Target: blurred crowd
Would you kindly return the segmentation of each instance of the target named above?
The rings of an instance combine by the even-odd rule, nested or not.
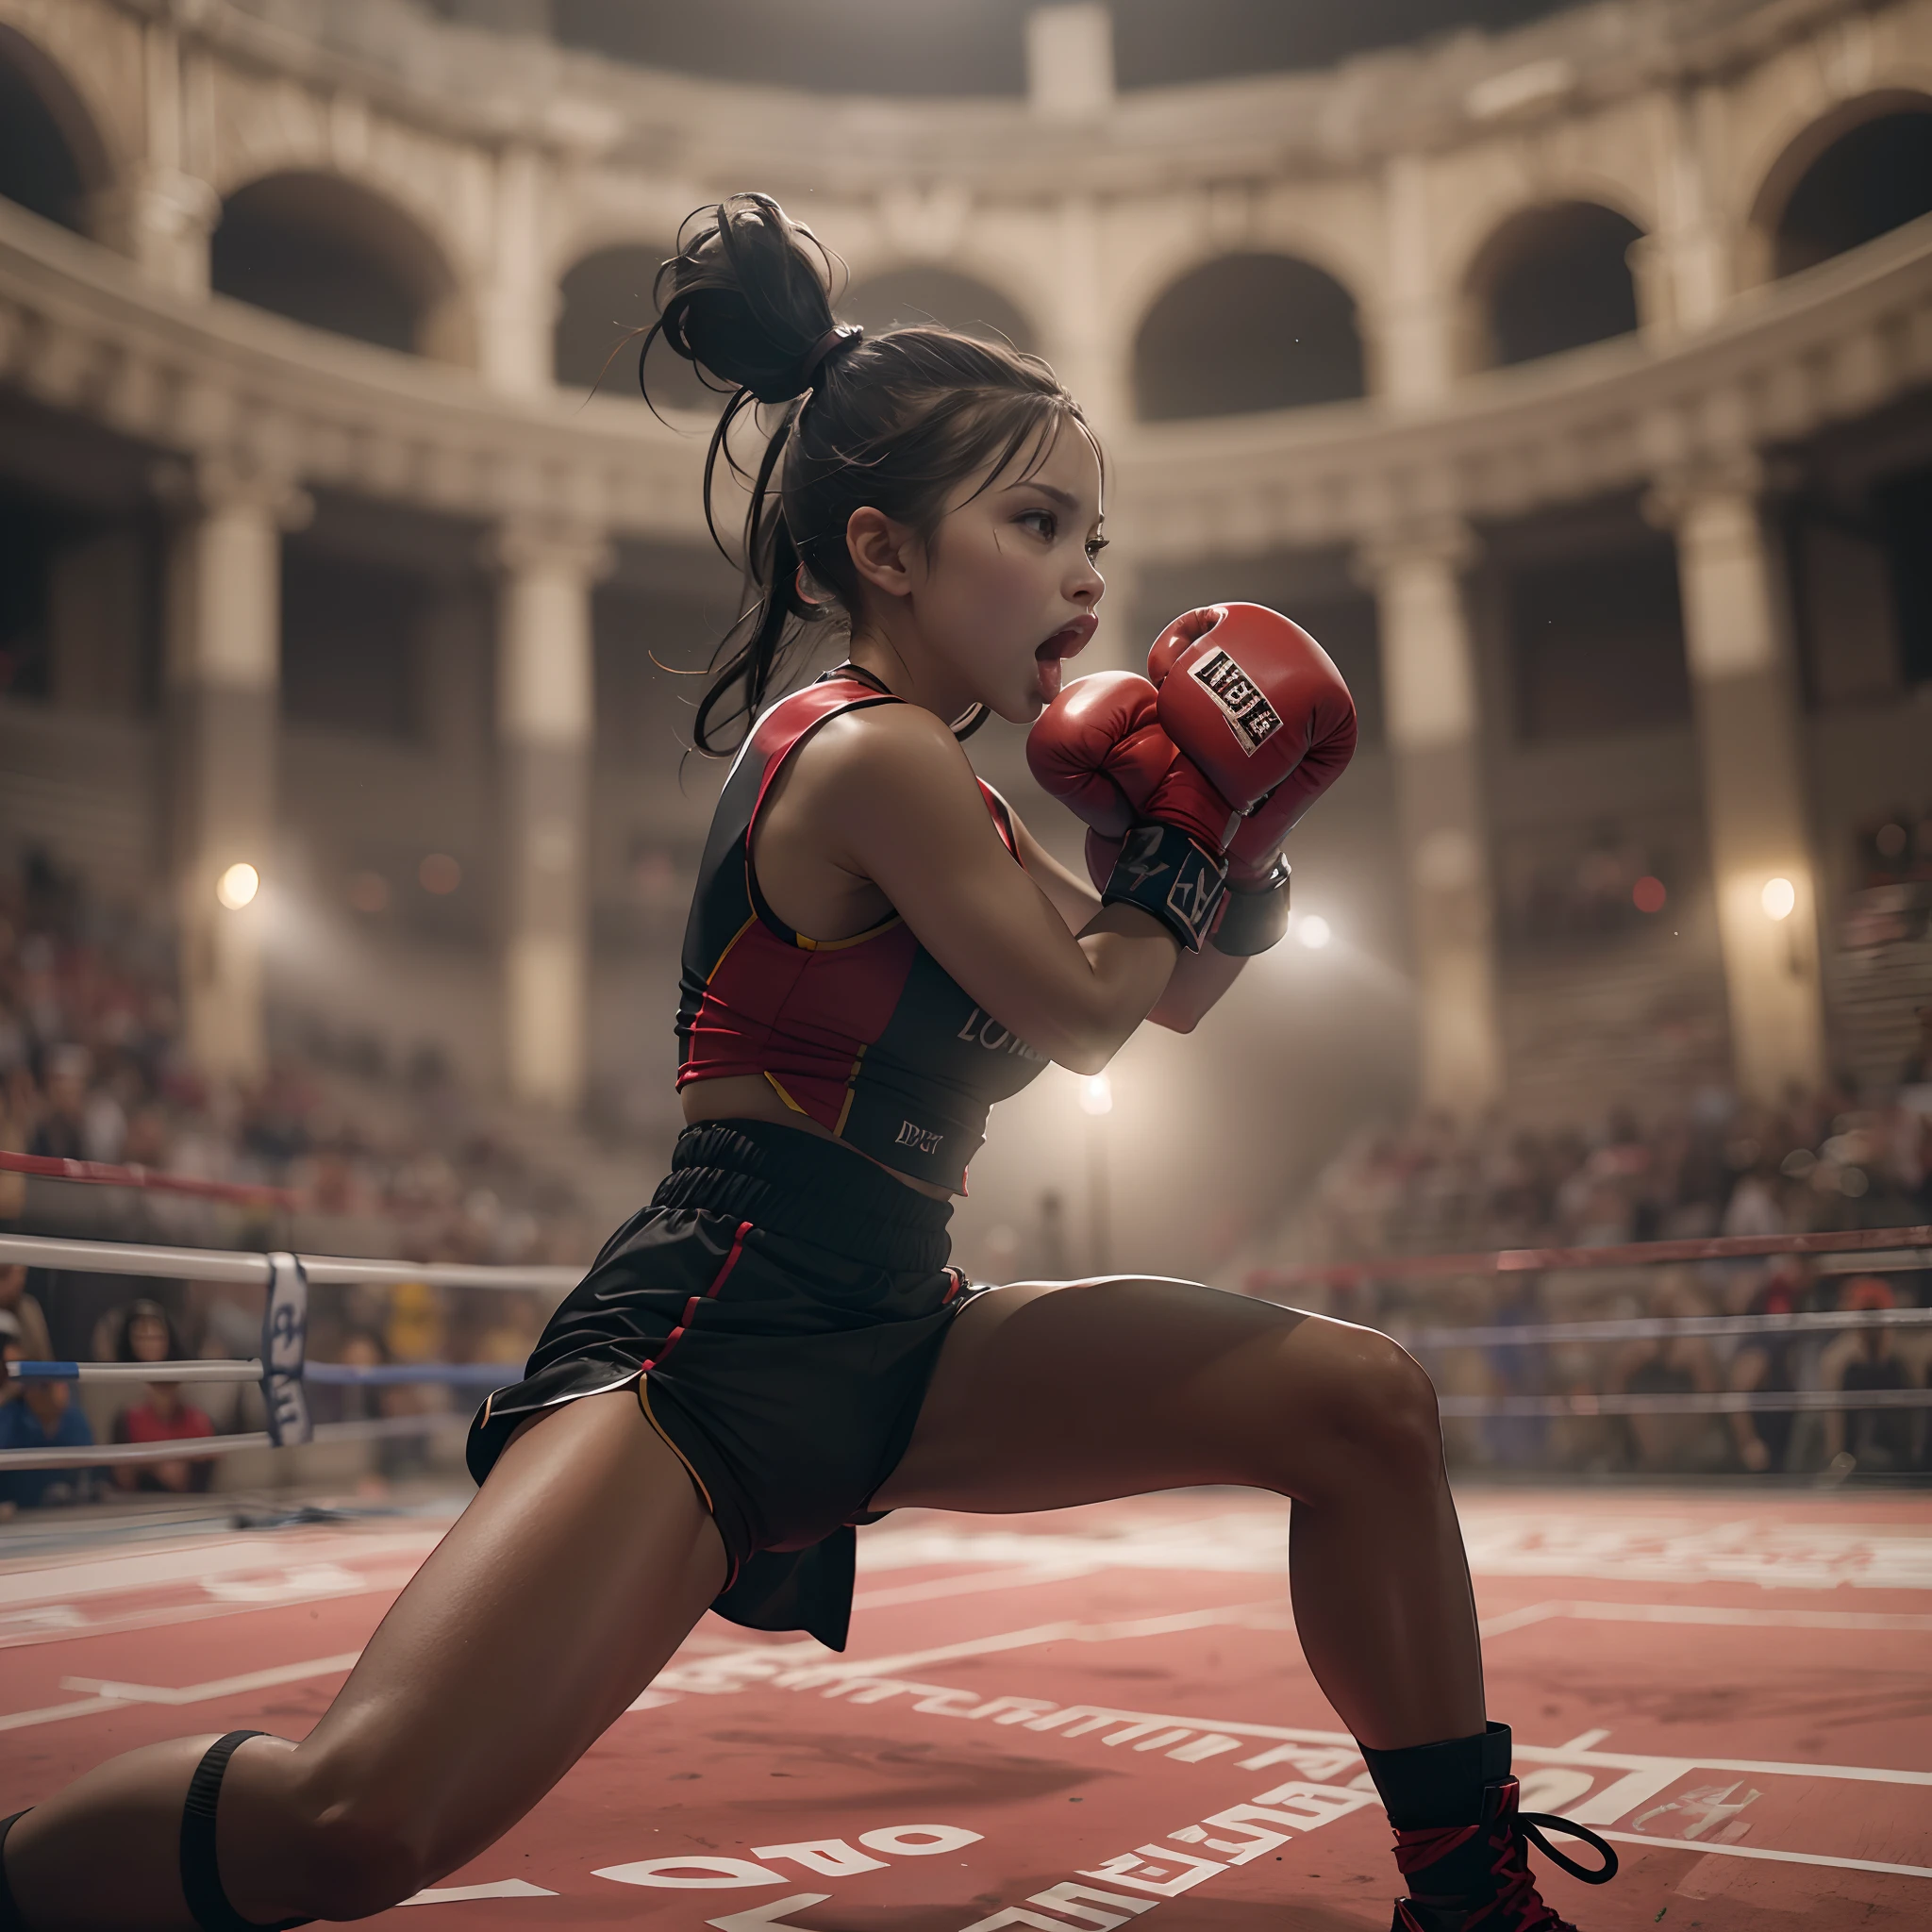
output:
[[[1932,1224],[1932,1007],[1892,1090],[1880,1097],[1791,1095],[1782,1108],[1748,1108],[1723,1094],[1645,1124],[1629,1109],[1613,1110],[1598,1131],[1458,1124],[1441,1115],[1361,1138],[1322,1174],[1302,1236],[1303,1259],[1337,1263],[1401,1254],[1617,1246],[1625,1242]],[[1926,1389],[1932,1362],[1932,1328],[1878,1326],[1790,1337],[1736,1335],[1439,1348],[1425,1357],[1444,1394],[1569,1397],[1579,1413],[1558,1417],[1491,1415],[1449,1425],[1459,1461],[1503,1469],[1699,1474],[1904,1473],[1932,1468],[1925,1407],[1609,1416],[1588,1414],[1592,1397]],[[1337,1293],[1333,1309],[1406,1335],[1438,1324],[1530,1328],[1556,1322],[1876,1311],[1932,1303],[1932,1269],[1895,1268],[1850,1255],[1812,1260],[1794,1257],[1385,1279]]]
[[[592,1236],[570,1183],[529,1160],[505,1137],[478,1127],[483,1112],[433,1063],[385,1079],[364,1051],[284,1053],[257,1086],[217,1087],[199,1077],[181,1042],[169,951],[141,921],[89,901],[45,866],[0,879],[0,1149],[132,1166],[287,1193],[234,1206],[0,1174],[0,1230],[399,1256],[413,1261],[581,1261]],[[258,1292],[91,1274],[0,1268],[0,1354],[10,1359],[145,1360],[254,1357],[259,1350]],[[316,1293],[309,1348],[315,1360],[522,1362],[541,1329],[548,1305],[533,1294],[478,1291],[452,1293],[417,1283],[388,1290]],[[0,1449],[169,1441],[261,1428],[259,1396],[247,1385],[20,1383],[0,1384]],[[0,1472],[0,1509],[132,1489],[189,1491],[209,1482],[208,1460],[125,1465],[102,1476],[36,1471]],[[378,1391],[311,1391],[318,1421],[375,1420],[449,1407],[441,1391],[401,1388]],[[375,1453],[379,1473],[396,1475],[422,1462],[421,1441],[383,1439]]]
[[[0,1470],[0,1516],[21,1507],[84,1502],[129,1491],[190,1493],[209,1488],[217,1464],[192,1453],[195,1439],[258,1432],[267,1424],[256,1383],[24,1381],[10,1375],[0,1387],[0,1449],[40,1449],[107,1443],[184,1443],[183,1456],[97,1471]],[[0,1359],[78,1359],[126,1363],[248,1359],[260,1352],[260,1292],[224,1285],[63,1274],[0,1265]],[[547,1317],[551,1301],[534,1292],[448,1289],[407,1281],[392,1288],[312,1289],[308,1345],[310,1358],[361,1367],[441,1362],[503,1364],[505,1381],[515,1380]],[[438,1418],[460,1419],[475,1398],[424,1384],[358,1389],[308,1385],[310,1416],[319,1424],[372,1424],[360,1488],[372,1494],[429,1469]],[[107,1298],[82,1348],[61,1349],[51,1322],[72,1296],[96,1289]]]
[[[433,1063],[386,1076],[370,1057],[312,1041],[251,1088],[215,1088],[198,1077],[180,1041],[168,949],[137,921],[92,904],[43,866],[0,882],[0,1147],[288,1190],[294,1205],[229,1209],[211,1232],[207,1205],[0,1174],[0,1226],[177,1242],[400,1255],[412,1261],[583,1261],[596,1234],[568,1183],[535,1164]],[[1836,1092],[1755,1108],[1720,1094],[1650,1122],[1619,1108],[1596,1129],[1462,1124],[1436,1115],[1359,1138],[1320,1177],[1295,1243],[1304,1261],[1372,1261],[1375,1257],[1932,1224],[1932,1006],[1890,1091],[1876,1097]],[[1551,1472],[1911,1472],[1932,1467],[1924,1407],[1614,1417],[1585,1413],[1593,1396],[1925,1389],[1932,1329],[1900,1326],[1781,1338],[1705,1337],[1437,1348],[1425,1357],[1446,1395],[1572,1397],[1575,1414],[1452,1419],[1450,1447],[1460,1465]],[[1932,1273],[1874,1268],[1852,1257],[1375,1280],[1314,1304],[1408,1337],[1432,1324],[1528,1326],[1582,1319],[1886,1309],[1932,1302]],[[0,1354],[8,1359],[246,1358],[259,1352],[258,1291],[0,1266]],[[312,1301],[309,1356],[320,1362],[523,1362],[549,1310],[538,1294],[442,1291],[420,1282],[381,1290],[318,1291]],[[0,1448],[182,1441],[261,1428],[260,1395],[250,1384],[27,1383],[0,1382]],[[102,1473],[0,1471],[0,1509],[138,1489],[189,1492],[211,1481],[211,1462],[184,1454]],[[467,1404],[434,1387],[309,1390],[317,1421],[398,1425]],[[49,1223],[50,1202],[139,1200],[139,1224],[93,1229]],[[373,1479],[385,1482],[424,1467],[425,1438],[372,1427]],[[1042,1208],[1041,1274],[1070,1274],[1062,1204],[1051,1194]]]
[[[206,1082],[185,1053],[172,985],[172,949],[135,916],[92,902],[44,865],[30,865],[22,876],[0,878],[0,1147],[40,1155],[151,1168],[204,1179],[290,1190],[300,1215],[367,1226],[410,1258],[511,1262],[576,1257],[585,1241],[569,1181],[537,1166],[503,1135],[478,1126],[480,1112],[431,1054],[421,1054],[403,1074],[388,1076],[374,1043],[309,1037],[302,1051],[281,1050],[264,1079],[247,1086]],[[18,1218],[27,1191],[17,1177],[0,1177],[0,1224]]]

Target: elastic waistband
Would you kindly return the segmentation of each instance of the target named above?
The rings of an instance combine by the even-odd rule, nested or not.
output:
[[[936,1272],[947,1263],[952,1203],[922,1194],[848,1148],[794,1128],[743,1119],[689,1125],[679,1134],[670,1174],[657,1190],[652,1205],[736,1214],[774,1234],[824,1246],[858,1262],[899,1272]]]

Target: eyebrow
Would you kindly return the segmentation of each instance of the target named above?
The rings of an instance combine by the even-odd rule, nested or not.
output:
[[[1016,490],[1029,489],[1048,498],[1070,513],[1075,513],[1083,507],[1080,500],[1073,493],[1056,486],[1045,484],[1032,478],[1027,478],[1008,486],[1008,494]],[[1105,513],[1103,509],[1095,511],[1093,521],[1104,521]]]

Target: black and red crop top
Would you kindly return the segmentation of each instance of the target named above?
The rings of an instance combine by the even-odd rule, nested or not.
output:
[[[825,721],[852,710],[903,701],[847,666],[778,702],[758,721],[729,773],[707,841],[684,941],[680,985],[678,1088],[714,1077],[762,1075],[787,1106],[891,1169],[963,1193],[968,1164],[982,1143],[990,1106],[1023,1090],[1048,1062],[979,1008],[924,949],[896,914],[849,940],[813,941],[778,921],[758,889],[750,856],[757,812],[787,759]],[[981,781],[982,793],[1003,843],[1017,856],[1010,814],[998,793]]]

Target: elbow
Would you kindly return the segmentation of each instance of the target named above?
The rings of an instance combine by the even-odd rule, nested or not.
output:
[[[1076,1020],[1070,1017],[1060,1024],[1040,1030],[1045,1037],[1031,1043],[1053,1063],[1077,1074],[1090,1075],[1105,1071],[1125,1038],[1117,1028],[1110,1027],[1089,1016]]]
[[[1054,1060],[1067,1070],[1081,1075],[1091,1075],[1104,1072],[1118,1049],[1118,1042],[1085,1041],[1076,1043],[1070,1042],[1063,1050],[1053,1055]]]

